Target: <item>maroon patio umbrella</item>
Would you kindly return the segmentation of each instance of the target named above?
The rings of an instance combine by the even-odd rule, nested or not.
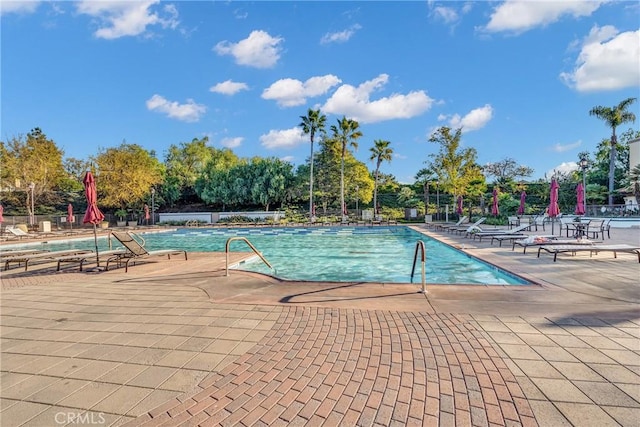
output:
[[[97,205],[97,194],[95,181],[91,172],[87,171],[83,181],[85,188],[85,193],[88,205],[83,220],[84,224],[90,223],[93,224],[97,266],[99,267],[99,258],[97,238],[97,224],[102,222],[104,219],[104,214],[99,209]]]
[[[577,204],[575,210],[575,214],[578,215],[584,215],[586,211],[585,207],[584,192],[584,188],[582,184],[583,183],[578,183],[576,190],[577,202]]]
[[[69,203],[67,209],[67,221],[68,221],[70,225],[70,229],[72,229],[72,227],[74,220],[73,211],[73,207],[71,203]]]
[[[150,217],[149,208],[150,207],[146,204],[144,204],[144,212],[146,224],[148,225]]]
[[[493,191],[492,195],[493,195],[492,201],[492,205],[491,209],[492,215],[497,216],[500,214],[498,204],[498,192],[496,188],[494,188]]]
[[[462,196],[458,196],[457,203],[456,213],[459,215],[462,215],[463,211],[463,198]]]
[[[525,211],[525,207],[526,193],[525,191],[522,191],[520,197],[520,204],[517,213],[519,215],[523,215]]]
[[[4,206],[0,205],[0,223],[4,222],[3,213],[4,208],[2,207]]]
[[[552,179],[550,190],[550,204],[548,208],[548,215],[552,221],[552,235],[554,232],[554,225],[555,219],[560,213],[558,202],[559,193],[559,186],[558,182],[554,179]]]

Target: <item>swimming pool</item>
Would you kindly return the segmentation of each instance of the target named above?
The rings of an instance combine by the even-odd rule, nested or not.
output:
[[[525,280],[474,258],[458,250],[405,227],[339,227],[212,228],[180,229],[164,232],[143,234],[148,249],[175,248],[195,252],[224,251],[227,238],[239,236],[247,238],[275,268],[275,273],[257,259],[239,265],[239,269],[272,274],[283,279],[293,280],[351,282],[356,281],[390,283],[411,283],[410,275],[417,241],[423,240],[426,251],[426,282],[432,284],[521,285],[528,284]],[[94,243],[92,238],[80,241],[50,242],[46,247],[51,250],[74,248],[93,248]],[[250,251],[245,242],[232,241],[229,250],[243,252]],[[420,265],[418,261],[413,282],[418,284],[421,279]],[[100,241],[100,250],[107,249],[107,240],[103,237]]]

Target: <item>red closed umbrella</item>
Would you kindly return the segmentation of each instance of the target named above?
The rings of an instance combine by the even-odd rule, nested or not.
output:
[[[2,205],[0,205],[0,223],[4,222],[3,213],[4,209]]]
[[[582,184],[583,183],[578,183],[576,190],[577,202],[577,204],[575,210],[575,214],[578,215],[584,215],[586,211],[584,196],[584,188]]]
[[[150,207],[146,204],[144,204],[144,212],[146,224],[148,225],[150,217],[149,208]]]
[[[99,267],[99,258],[97,238],[97,224],[102,222],[104,219],[104,214],[99,209],[97,205],[97,193],[95,180],[91,172],[87,171],[83,181],[85,188],[86,199],[88,204],[86,212],[83,219],[84,224],[90,223],[93,224],[97,266]]]
[[[69,203],[67,209],[67,221],[68,221],[70,225],[70,229],[72,229],[72,227],[74,220],[73,211],[73,207],[71,203]]]
[[[552,235],[554,232],[554,220],[560,213],[558,202],[559,194],[559,185],[556,179],[552,179],[550,190],[550,204],[548,208],[548,215],[552,220]]]
[[[463,198],[462,196],[458,196],[457,203],[456,213],[459,215],[462,215],[463,211]]]
[[[501,213],[499,212],[498,199],[498,192],[496,188],[494,188],[493,191],[492,207],[491,209],[492,215],[497,216]]]
[[[520,204],[517,213],[519,215],[523,215],[525,212],[525,208],[526,192],[524,191],[522,191],[520,197]]]

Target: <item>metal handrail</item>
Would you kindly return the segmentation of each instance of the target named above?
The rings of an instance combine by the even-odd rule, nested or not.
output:
[[[418,253],[419,249],[421,252],[421,268],[422,276],[421,274],[422,280],[422,293],[427,293],[426,286],[426,274],[425,270],[426,256],[426,252],[424,242],[421,240],[419,240],[416,245],[414,256],[412,269],[411,274],[411,282],[413,282]]]
[[[275,269],[263,256],[248,239],[244,237],[240,237],[236,236],[237,237],[231,237],[227,239],[225,247],[226,261],[226,276],[229,276],[229,253],[230,243],[235,240],[240,240],[245,242],[253,251],[270,269],[274,270],[275,274]]]

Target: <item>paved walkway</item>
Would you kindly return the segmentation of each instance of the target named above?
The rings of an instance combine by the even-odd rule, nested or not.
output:
[[[368,425],[579,426],[637,426],[640,414],[640,265],[632,255],[562,256],[558,261],[480,243],[445,233],[431,234],[470,253],[536,281],[540,285],[521,287],[430,286],[428,295],[419,294],[419,285],[387,285],[356,283],[316,284],[279,281],[255,274],[235,272],[225,278],[223,257],[210,254],[190,254],[190,261],[176,260],[137,265],[126,274],[121,270],[85,274],[68,269],[56,274],[46,265],[25,273],[16,268],[2,273],[0,383],[0,426],[111,425],[318,425],[333,426]],[[613,230],[612,242],[640,243],[640,230]]]

